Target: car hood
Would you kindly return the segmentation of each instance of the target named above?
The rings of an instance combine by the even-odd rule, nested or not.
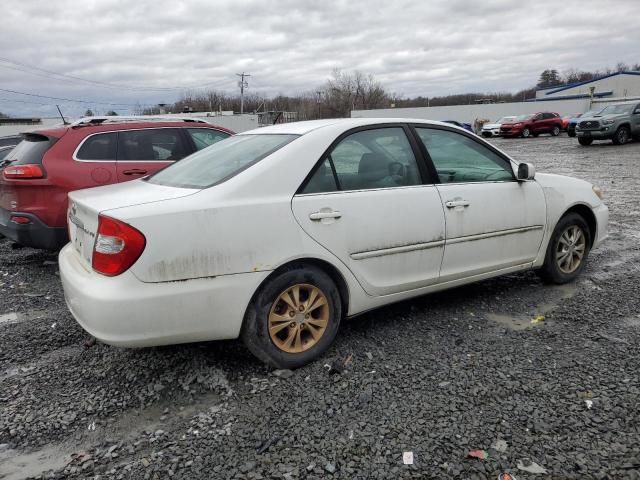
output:
[[[485,123],[482,128],[485,129],[493,129],[498,128],[503,124],[497,123]]]
[[[614,114],[600,115],[589,117],[584,117],[580,118],[580,121],[587,120],[595,121],[599,121],[608,119],[612,119],[614,120],[628,116],[628,114],[627,114],[621,113],[623,114]]]

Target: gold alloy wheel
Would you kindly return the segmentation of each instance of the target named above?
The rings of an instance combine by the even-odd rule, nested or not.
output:
[[[586,248],[586,238],[581,228],[573,224],[567,228],[560,237],[557,247],[556,254],[556,260],[559,270],[566,274],[570,274],[577,270],[581,264],[585,254]]]
[[[271,340],[279,349],[287,353],[301,353],[314,346],[322,337],[328,325],[330,313],[328,300],[326,296],[319,288],[309,284],[297,284],[286,289],[277,297],[272,306],[268,318],[268,327]]]

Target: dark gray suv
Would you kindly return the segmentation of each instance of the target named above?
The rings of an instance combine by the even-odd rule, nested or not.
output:
[[[633,138],[637,140],[640,139],[640,102],[634,101],[608,105],[602,111],[595,115],[588,117],[581,117],[576,127],[576,133],[579,143],[585,146],[590,145],[595,140],[612,140],[614,144],[619,145],[625,144]]]

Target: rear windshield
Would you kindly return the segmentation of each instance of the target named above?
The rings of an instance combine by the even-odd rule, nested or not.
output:
[[[23,139],[10,153],[5,159],[15,165],[28,164],[41,164],[45,152],[54,144],[57,139],[48,137],[40,134],[35,134],[29,133],[23,135]]]
[[[185,158],[145,179],[150,183],[183,188],[206,188],[222,182],[230,178],[276,151],[295,139],[297,135],[257,134],[253,135],[237,135],[218,142]]]

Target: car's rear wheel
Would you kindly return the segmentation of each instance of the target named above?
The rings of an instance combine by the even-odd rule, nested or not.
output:
[[[527,138],[531,136],[531,132],[529,128],[527,127],[525,127],[522,131],[522,136],[523,138]]]
[[[550,283],[562,284],[574,280],[583,269],[590,249],[591,234],[588,226],[583,217],[576,213],[569,213],[560,219],[553,232],[548,245],[544,263],[538,274],[545,280]]]
[[[592,138],[579,137],[578,140],[580,145],[584,146],[588,146],[592,144],[593,140]]]
[[[255,296],[247,310],[241,336],[245,344],[254,355],[264,362],[275,367],[288,369],[301,367],[321,355],[332,343],[338,330],[342,312],[342,304],[339,291],[332,279],[324,271],[312,266],[295,266],[278,273],[266,283]]]
[[[553,136],[557,136],[559,135],[561,130],[559,126],[555,125],[552,129],[551,131],[551,135]]]
[[[630,132],[629,128],[625,126],[620,126],[617,130],[612,140],[614,144],[618,145],[622,145],[628,142],[630,137]]]

